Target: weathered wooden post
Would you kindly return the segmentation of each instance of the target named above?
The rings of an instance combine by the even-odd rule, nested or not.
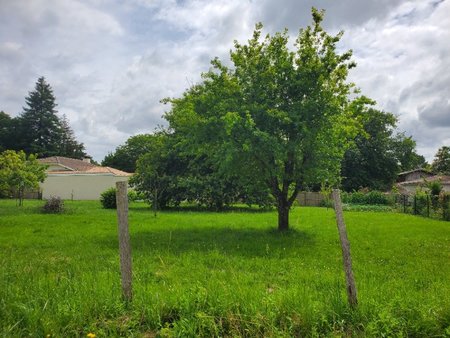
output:
[[[340,240],[343,258],[343,262],[346,280],[346,287],[347,291],[348,301],[351,307],[356,307],[358,302],[357,301],[357,291],[352,269],[352,263],[350,251],[350,243],[348,239],[347,234],[345,223],[343,218],[343,214],[341,201],[339,189],[333,189],[333,193],[332,193],[337,224]]]
[[[121,277],[122,290],[123,298],[127,301],[132,301],[132,268],[131,251],[129,231],[128,220],[128,207],[127,184],[126,180],[121,182],[116,182],[116,187],[117,191],[116,196],[117,207],[118,227],[119,248]]]

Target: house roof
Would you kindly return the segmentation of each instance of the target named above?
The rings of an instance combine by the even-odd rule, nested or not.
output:
[[[397,184],[401,186],[406,185],[415,185],[422,184],[426,182],[429,182],[440,181],[441,183],[450,184],[450,176],[442,175],[436,175],[425,178],[426,179],[423,178],[415,180],[407,181],[399,183]]]
[[[424,169],[420,168],[417,169],[411,170],[403,172],[401,172],[397,175],[400,176],[405,175],[416,172],[420,172],[425,173],[431,175],[433,174],[428,171]]]
[[[88,174],[93,175],[99,175],[104,174],[116,176],[131,176],[132,174],[116,169],[108,167],[104,167],[95,165],[91,163],[81,160],[70,158],[58,156],[49,157],[38,159],[39,162],[44,164],[61,166],[61,170],[53,170],[48,172],[49,174],[66,175],[84,175]]]

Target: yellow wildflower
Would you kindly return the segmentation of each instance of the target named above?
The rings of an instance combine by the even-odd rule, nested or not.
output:
[[[94,338],[97,336],[93,333],[88,333],[87,336],[89,338]]]

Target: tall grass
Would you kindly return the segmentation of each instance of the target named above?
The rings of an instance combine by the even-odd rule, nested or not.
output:
[[[130,226],[133,258],[134,298],[131,304],[122,303],[121,297],[115,210],[102,209],[98,202],[66,202],[66,213],[59,215],[41,214],[38,201],[26,201],[25,207],[17,208],[12,201],[0,201],[0,333],[6,337],[35,336],[86,336],[89,331],[99,336],[211,336],[276,337],[337,335],[406,336],[443,336],[450,333],[450,229],[447,223],[394,213],[347,212],[345,216],[352,248],[354,268],[359,295],[359,307],[353,311],[347,306],[340,249],[333,211],[320,208],[295,208],[291,215],[291,231],[281,234],[274,230],[277,221],[275,212],[235,212],[219,213],[187,211],[160,212],[156,218],[143,204],[133,203],[130,208]]]

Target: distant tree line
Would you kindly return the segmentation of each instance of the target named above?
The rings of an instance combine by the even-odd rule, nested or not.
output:
[[[193,149],[190,140],[187,136],[169,129],[149,134],[143,134],[130,137],[126,142],[104,158],[101,164],[137,174],[131,180],[138,190],[144,193],[150,202],[157,201],[159,208],[178,205],[183,201],[188,201],[216,209],[220,209],[229,204],[240,202],[262,206],[274,205],[274,200],[258,176],[250,180],[241,175],[220,171],[212,157],[206,149]],[[355,137],[350,147],[345,153],[341,163],[341,184],[343,189],[349,192],[363,188],[374,190],[390,190],[400,172],[428,166],[424,158],[416,152],[416,144],[412,137],[396,131],[397,119],[393,114],[361,106],[355,109],[363,127]],[[320,190],[320,184],[313,184],[304,188],[307,190]]]
[[[9,150],[22,150],[28,154],[34,154],[38,157],[59,156],[63,156],[75,158],[81,158],[86,156],[84,145],[76,140],[74,133],[70,126],[66,116],[59,117],[57,113],[55,98],[51,87],[46,81],[44,77],[40,77],[37,81],[34,89],[25,99],[25,106],[21,114],[14,118],[0,110],[0,151]]]

